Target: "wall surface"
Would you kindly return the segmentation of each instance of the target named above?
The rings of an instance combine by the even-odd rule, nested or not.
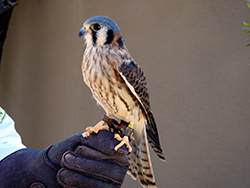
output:
[[[167,159],[165,163],[159,160],[152,151],[151,155],[158,186],[162,188],[246,188],[250,187],[250,89],[249,85],[250,79],[250,48],[245,47],[249,42],[249,36],[242,31],[243,21],[250,22],[250,12],[244,0],[206,0],[202,1],[198,0],[138,1],[125,1],[105,0],[101,1],[79,0],[70,1],[64,0],[55,0],[51,1],[41,0],[20,0],[18,5],[14,9],[10,23],[2,59],[0,77],[0,104],[16,122],[16,128],[21,135],[25,145],[34,149],[44,148],[82,130],[89,125],[94,125],[102,116],[103,110],[97,106],[82,78],[80,66],[84,49],[83,40],[78,37],[78,32],[85,20],[91,16],[104,15],[111,17],[117,22],[123,34],[127,46],[135,60],[141,65],[147,77],[151,100],[151,106],[155,115],[162,145]],[[140,184],[127,176],[123,187],[130,187],[139,188]]]

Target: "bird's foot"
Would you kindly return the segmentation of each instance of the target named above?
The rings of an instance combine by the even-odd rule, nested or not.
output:
[[[85,137],[89,136],[92,132],[95,132],[96,134],[101,130],[109,130],[109,126],[103,121],[101,119],[101,121],[97,123],[94,127],[88,127],[86,128],[86,132],[83,133],[82,136]]]
[[[118,141],[122,141],[117,145],[116,146],[114,149],[115,151],[119,151],[117,150],[125,144],[129,150],[129,152],[132,152],[132,148],[129,143],[129,138],[126,134],[124,137],[122,137],[118,134],[115,134],[114,138],[118,140]]]

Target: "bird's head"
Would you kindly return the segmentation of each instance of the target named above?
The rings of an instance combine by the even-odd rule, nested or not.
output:
[[[111,19],[107,17],[103,16],[96,16],[88,19],[83,23],[83,27],[80,29],[79,33],[79,37],[84,36],[87,46],[95,46],[110,45],[114,45],[118,47],[123,47],[124,45],[123,38],[120,30],[117,24]]]

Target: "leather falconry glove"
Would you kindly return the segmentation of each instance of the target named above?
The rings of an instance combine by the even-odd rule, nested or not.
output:
[[[36,150],[28,148],[18,150],[0,161],[0,188],[13,188],[17,187],[22,188],[49,188],[68,187],[81,188],[85,187],[106,188],[114,188],[121,187],[125,175],[128,168],[128,163],[127,156],[128,152],[125,146],[120,148],[118,152],[114,152],[114,148],[118,143],[117,139],[113,139],[113,134],[106,130],[102,130],[97,134],[92,134],[88,137],[82,137],[82,131],[44,150]]]

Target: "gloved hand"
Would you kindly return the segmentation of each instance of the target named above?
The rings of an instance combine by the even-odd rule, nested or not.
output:
[[[114,148],[119,142],[113,138],[113,134],[106,130],[102,130],[97,134],[92,134],[88,137],[82,138],[82,131],[44,150],[36,150],[28,148],[22,149],[15,152],[3,159],[0,163],[0,188],[13,188],[17,187],[22,188],[41,188],[45,187],[49,188],[66,187],[80,187],[111,188],[120,187],[123,182],[124,177],[128,168],[127,154],[128,152],[125,146],[121,147],[115,154]]]

